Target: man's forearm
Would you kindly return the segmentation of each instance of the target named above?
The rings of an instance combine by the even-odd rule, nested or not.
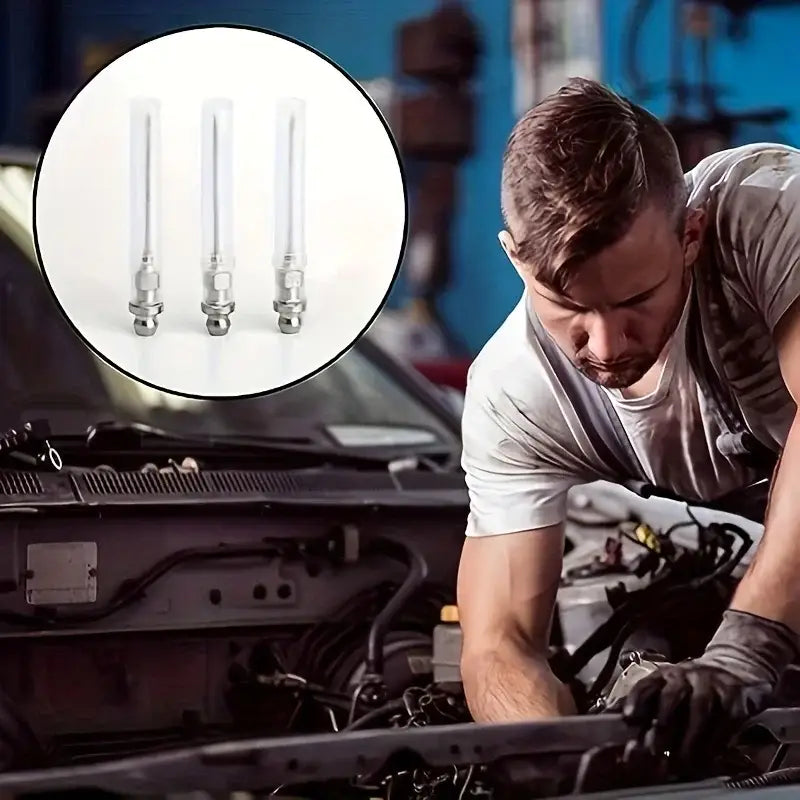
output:
[[[730,607],[784,623],[796,632],[800,632],[800,524],[800,412],[790,429],[780,462],[773,479],[763,536],[754,559],[736,591]]]
[[[574,702],[569,689],[556,678],[544,657],[531,656],[519,647],[509,644],[492,651],[472,656],[465,656],[462,660],[462,677],[465,693],[472,716],[478,722],[506,722],[557,717],[576,713]]]

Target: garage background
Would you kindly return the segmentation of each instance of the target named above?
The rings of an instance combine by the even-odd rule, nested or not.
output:
[[[173,0],[0,0],[0,143],[42,146],[67,99],[83,81],[118,52],[166,29],[197,24],[234,23],[264,27],[293,36],[321,50],[372,89],[397,130],[400,118],[415,117],[410,145],[398,129],[409,179],[412,207],[412,237],[403,275],[376,330],[386,344],[442,381],[460,385],[466,365],[515,304],[521,286],[495,241],[501,222],[499,207],[499,167],[505,140],[517,115],[571,74],[599,77],[671,122],[683,141],[687,169],[706,151],[757,140],[800,143],[800,96],[792,79],[800,59],[794,39],[800,20],[800,3],[735,0],[690,3],[683,0],[479,0],[445,4],[431,0],[290,0],[279,1]],[[437,120],[420,120],[419,109],[403,112],[400,104],[442,90],[466,99],[464,119],[450,131],[450,140],[436,142]],[[438,27],[413,27],[454,6],[474,29],[474,53],[466,40],[454,44]],[[460,69],[447,68],[447,54],[464,58]],[[418,80],[427,69],[429,80]]]

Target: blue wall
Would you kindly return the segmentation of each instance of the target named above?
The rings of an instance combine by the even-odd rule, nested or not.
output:
[[[437,0],[251,0],[246,2],[155,0],[83,0],[66,4],[64,72],[69,77],[77,74],[77,53],[82,43],[128,32],[144,36],[183,25],[226,22],[265,26],[304,41],[324,52],[360,80],[393,73],[394,28],[404,20],[431,12],[438,4]],[[446,320],[471,351],[479,349],[516,301],[520,287],[495,238],[501,224],[499,205],[499,168],[506,137],[513,123],[511,103],[510,3],[505,0],[474,0],[469,5],[481,28],[486,52],[476,88],[479,109],[476,153],[459,171],[460,209],[455,229],[453,282],[441,305]]]
[[[792,78],[800,67],[800,52],[795,38],[800,22],[800,3],[794,6],[765,6],[747,15],[743,39],[737,41],[728,34],[729,15],[720,9],[714,12],[715,38],[712,43],[711,75],[713,81],[722,87],[719,103],[724,109],[736,112],[771,107],[787,106],[793,117],[777,131],[757,128],[743,129],[736,144],[765,139],[770,135],[792,144],[800,144],[800,94]],[[669,76],[669,41],[672,0],[656,0],[642,30],[638,48],[639,64],[645,79],[663,87]],[[627,93],[631,88],[625,77],[622,53],[622,44],[628,16],[635,0],[604,0],[604,79],[620,92]],[[697,77],[697,58],[691,40],[687,40],[685,59],[685,76],[691,80]],[[664,91],[643,104],[656,114],[664,115],[670,107]]]

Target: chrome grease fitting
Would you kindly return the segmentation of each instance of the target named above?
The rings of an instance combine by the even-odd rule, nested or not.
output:
[[[129,303],[129,311],[134,315],[133,328],[135,333],[141,336],[151,336],[156,332],[158,325],[158,316],[163,310],[163,303],[161,299],[160,274],[155,267],[153,256],[142,256],[139,268],[136,272],[134,278],[134,300]]]
[[[230,316],[235,310],[233,287],[233,270],[235,261],[233,253],[233,151],[232,133],[233,115],[232,102],[224,97],[205,100],[202,111],[202,172],[201,176],[203,271],[201,311],[206,315],[206,329],[211,336],[224,336],[231,327]]]
[[[235,311],[235,302],[233,297],[232,274],[228,267],[232,267],[232,258],[229,265],[219,256],[213,255],[204,263],[202,312],[207,316],[206,327],[209,334],[213,336],[225,335],[230,327],[230,315]]]
[[[278,314],[278,328],[283,333],[298,333],[302,324],[302,316],[306,308],[304,276],[305,258],[301,260],[294,256],[288,254],[275,269],[276,285],[276,299],[273,305],[274,309]]]
[[[133,329],[138,336],[152,336],[158,328],[158,317],[163,311],[160,268],[157,258],[159,247],[159,229],[160,125],[160,104],[156,99],[140,98],[131,102],[130,149],[130,181],[131,293],[128,310],[134,316]]]

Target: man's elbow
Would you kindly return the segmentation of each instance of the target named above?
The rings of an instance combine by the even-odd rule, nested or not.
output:
[[[487,676],[497,672],[500,665],[547,664],[547,648],[536,644],[528,637],[518,632],[507,631],[499,635],[476,637],[465,636],[460,659],[460,670],[465,687],[479,685]]]
[[[485,648],[479,649],[469,649],[463,648],[461,653],[460,664],[460,670],[462,682],[467,693],[469,693],[471,687],[476,686],[481,680],[481,676],[487,673],[490,669],[494,656],[492,652]]]
[[[467,704],[474,715],[482,706],[481,697],[494,685],[497,675],[503,673],[503,664],[505,660],[497,650],[482,647],[471,649],[463,649],[461,654],[460,665],[461,680]]]

